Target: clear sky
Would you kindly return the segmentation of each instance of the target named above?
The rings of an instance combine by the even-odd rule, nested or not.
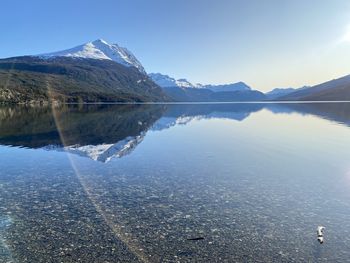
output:
[[[266,91],[276,87],[297,87],[314,84],[345,75],[350,74],[350,0],[344,0],[219,0],[40,0],[2,0],[0,4],[0,57],[42,53],[61,50],[100,38],[126,47],[134,53],[144,66],[147,72],[161,72],[177,78],[186,78],[192,82],[206,84],[216,84],[243,81],[256,89]]]

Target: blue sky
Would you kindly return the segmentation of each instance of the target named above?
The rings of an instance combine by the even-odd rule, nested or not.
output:
[[[1,0],[0,30],[0,57],[43,53],[65,49],[100,38],[127,47],[137,56],[148,72],[160,72],[179,78],[186,78],[193,82],[208,84],[225,83],[243,81],[254,88],[264,91],[277,87],[296,87],[315,84],[344,75],[350,74],[350,0],[294,0],[289,1],[275,0],[241,0],[119,0],[50,1],[38,0],[25,1],[13,0]]]

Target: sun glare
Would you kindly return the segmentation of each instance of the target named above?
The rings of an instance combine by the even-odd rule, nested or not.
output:
[[[341,40],[342,43],[350,43],[350,24],[346,29],[346,31]]]

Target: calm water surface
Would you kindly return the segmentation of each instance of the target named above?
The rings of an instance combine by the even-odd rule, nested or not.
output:
[[[246,104],[160,105],[111,105],[65,106],[52,109],[43,107],[0,107],[0,262],[269,262],[350,262],[350,103]],[[325,226],[325,242],[322,246],[317,242],[316,229],[319,224]]]

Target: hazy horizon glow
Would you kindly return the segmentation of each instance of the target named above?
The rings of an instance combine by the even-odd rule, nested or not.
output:
[[[133,52],[144,66],[147,72],[159,72],[177,78],[185,78],[194,83],[211,84],[229,83],[243,81],[255,89],[267,91],[277,87],[300,87],[306,85],[314,85],[335,78],[350,74],[350,2],[345,0],[296,1],[224,0],[219,1],[203,0],[181,0],[173,1],[151,0],[130,0],[70,1],[66,0],[56,1],[32,0],[34,1],[4,0],[2,4],[2,13],[0,20],[2,26],[0,57],[5,57],[45,53],[66,49],[100,38],[126,47]]]

